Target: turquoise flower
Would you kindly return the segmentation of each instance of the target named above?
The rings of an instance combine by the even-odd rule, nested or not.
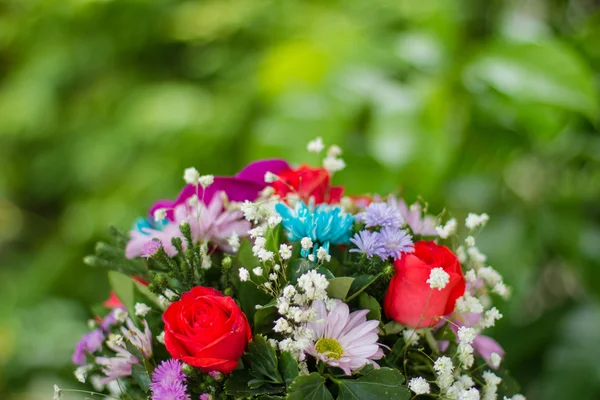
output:
[[[315,207],[311,204],[307,206],[304,202],[298,201],[293,209],[284,204],[280,203],[275,206],[275,210],[281,215],[283,227],[290,241],[299,241],[306,236],[313,241],[315,253],[319,247],[323,247],[329,252],[329,245],[348,244],[352,233],[352,227],[354,223],[354,217],[348,213],[343,213],[340,207],[331,206],[324,204]],[[308,256],[308,250],[302,250],[302,257]]]

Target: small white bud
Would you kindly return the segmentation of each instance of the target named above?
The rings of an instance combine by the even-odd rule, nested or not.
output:
[[[239,271],[239,280],[243,282],[248,281],[249,277],[249,271],[244,268],[240,268]]]
[[[199,173],[198,172],[195,168],[191,167],[186,169],[185,169],[183,177],[184,181],[188,184],[195,185],[197,184],[200,177]]]
[[[135,314],[136,316],[145,317],[151,310],[151,308],[145,304],[143,303],[139,303],[139,302],[135,304]]]
[[[272,183],[278,180],[279,179],[277,175],[269,171],[265,173],[264,177],[264,181],[267,183]]]
[[[211,185],[214,181],[214,176],[212,175],[204,175],[200,177],[199,177],[198,181],[203,188],[206,188]]]
[[[154,211],[154,220],[157,222],[159,222],[165,219],[167,215],[166,209],[162,208],[160,208]]]
[[[318,137],[314,140],[309,141],[308,146],[307,144],[307,149],[309,152],[320,153],[324,148],[324,144],[321,137]]]

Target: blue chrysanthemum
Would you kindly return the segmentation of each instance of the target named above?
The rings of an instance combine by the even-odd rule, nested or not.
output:
[[[354,218],[352,215],[343,213],[340,207],[325,205],[320,205],[316,207],[308,206],[303,201],[298,201],[293,209],[281,203],[276,205],[275,210],[282,216],[282,224],[290,241],[299,241],[305,237],[310,238],[315,244],[315,251],[321,246],[328,250],[330,245],[347,244],[350,240]],[[308,250],[302,250],[302,256],[306,257],[308,254]]]

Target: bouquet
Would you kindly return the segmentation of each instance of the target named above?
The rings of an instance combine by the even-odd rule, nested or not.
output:
[[[84,260],[90,266],[107,268],[112,291],[108,300],[96,308],[87,333],[76,346],[73,356],[76,379],[94,386],[84,393],[116,399],[186,400],[247,399],[367,399],[376,400],[430,398],[466,400],[524,399],[502,366],[504,351],[498,343],[484,333],[503,316],[491,303],[510,294],[500,274],[486,263],[486,256],[476,247],[476,237],[488,220],[487,214],[469,214],[462,226],[447,214],[431,215],[425,202],[410,204],[396,195],[344,195],[344,188],[331,185],[333,175],[345,166],[338,145],[328,148],[322,167],[292,166],[283,160],[272,159],[253,162],[232,178],[201,175],[192,167],[183,173],[186,184],[176,200],[160,200],[151,207],[147,217],[138,218],[128,235],[113,229],[111,243],[98,243],[94,254]],[[307,150],[319,153],[325,149],[321,138],[310,142]],[[55,399],[77,390],[55,388]]]

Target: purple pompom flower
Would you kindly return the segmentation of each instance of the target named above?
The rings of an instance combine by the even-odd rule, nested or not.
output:
[[[393,257],[391,258],[397,259],[401,257],[402,253],[407,253],[414,252],[414,245],[411,236],[406,231],[396,228],[384,227],[380,233],[380,241],[383,248],[383,254],[382,258]]]
[[[182,370],[182,364],[180,361],[173,359],[165,360],[156,368],[152,374],[152,382],[150,386],[152,393],[151,400],[190,400],[190,396],[188,394],[185,380],[186,378]]]
[[[362,253],[366,254],[367,258],[370,258],[376,255],[382,256],[385,253],[379,232],[375,232],[364,230],[355,234],[350,240],[359,249],[350,249],[349,252],[355,252]]]
[[[366,227],[388,227],[397,228],[401,227],[404,221],[399,209],[391,206],[385,203],[379,202],[381,203],[371,203],[365,211],[359,215],[359,219],[366,223]]]
[[[80,365],[86,365],[86,352],[91,354],[96,352],[102,350],[102,344],[104,340],[104,334],[101,329],[96,329],[92,331],[83,335],[83,336],[76,346],[75,350],[73,354],[72,359],[73,364]]]

